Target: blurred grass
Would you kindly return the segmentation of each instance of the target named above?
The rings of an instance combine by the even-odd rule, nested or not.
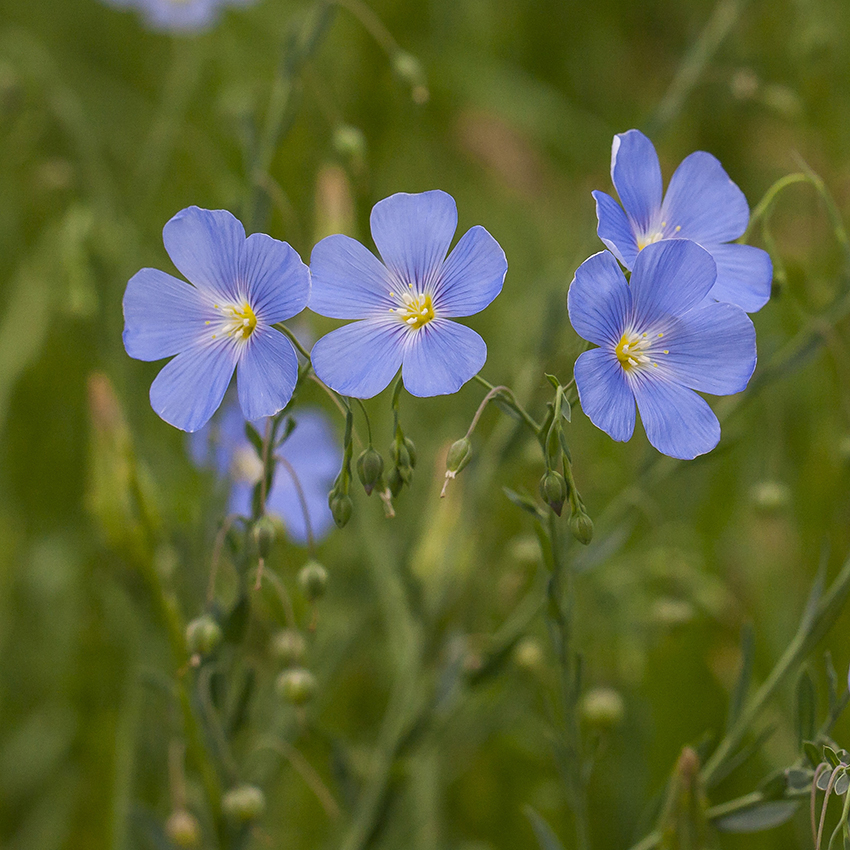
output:
[[[121,299],[128,277],[144,265],[171,268],[160,239],[163,222],[189,203],[239,211],[247,188],[245,142],[266,106],[283,41],[307,9],[306,3],[266,1],[226,12],[218,28],[190,39],[145,32],[136,16],[97,2],[0,4],[0,795],[0,841],[4,848],[142,848],[168,813],[167,750],[181,723],[170,695],[173,661],[133,543],[139,505],[121,501],[120,458],[134,452],[161,521],[155,548],[187,618],[201,611],[219,503],[213,485],[186,458],[184,438],[151,413],[146,391],[159,366],[129,360],[121,345]],[[774,180],[798,168],[797,153],[822,177],[846,217],[849,197],[850,8],[840,0],[781,0],[775,3],[515,3],[508,0],[434,0],[420,4],[376,0],[371,5],[401,47],[423,62],[431,99],[418,105],[384,53],[347,8],[340,8],[296,88],[298,114],[271,161],[268,233],[290,241],[306,260],[317,237],[340,229],[367,241],[371,204],[393,192],[445,188],[459,202],[460,232],[480,222],[502,243],[511,264],[503,295],[470,323],[489,341],[488,380],[514,386],[540,410],[548,392],[543,369],[567,380],[579,346],[562,310],[566,288],[578,263],[598,249],[591,188],[607,189],[611,137],[633,126],[653,129],[665,176],[694,148],[713,152],[754,205]],[[603,548],[616,523],[597,520],[596,565],[579,580],[577,639],[586,658],[587,686],[614,686],[626,700],[623,725],[602,733],[591,789],[591,832],[598,847],[628,847],[645,802],[660,790],[683,744],[721,728],[738,665],[740,625],[755,623],[757,679],[763,677],[791,637],[823,548],[833,569],[850,548],[850,397],[846,321],[729,416],[719,449],[648,486],[642,474],[654,457],[643,436],[615,445],[575,410],[569,433],[578,483],[594,520],[625,489],[631,505],[620,547]],[[420,451],[415,486],[398,500],[398,519],[385,526],[378,505],[356,498],[357,524],[333,535],[319,552],[332,577],[309,653],[321,687],[306,732],[272,698],[275,667],[265,646],[275,609],[261,599],[245,651],[260,683],[252,725],[286,730],[349,814],[356,789],[373,768],[384,708],[403,663],[392,606],[398,581],[421,588],[422,605],[408,649],[423,687],[459,664],[474,665],[526,594],[543,593],[529,522],[501,495],[501,484],[536,492],[540,461],[490,409],[476,432],[478,461],[457,480],[447,502],[437,501],[445,447],[464,432],[482,394],[471,385],[452,398],[402,401],[403,422]],[[551,750],[552,698],[557,686],[542,620],[529,626],[544,660],[531,664],[507,663],[496,678],[465,694],[409,748],[389,779],[388,807],[374,846],[474,849],[536,847],[523,805],[543,813],[569,848],[571,824]],[[762,365],[847,283],[841,252],[816,193],[801,184],[779,197],[772,227],[788,280],[756,320]],[[344,835],[290,765],[256,755],[243,735],[233,756],[251,780],[268,780],[274,802],[263,827],[283,847],[339,846]],[[764,774],[794,758],[791,682],[769,718],[778,728],[760,756],[716,790],[716,802],[750,790]],[[94,372],[107,374],[127,422],[127,445],[100,440],[86,386]],[[723,847],[796,847],[806,840],[805,816],[764,836],[723,838]],[[342,121],[362,130],[367,145],[360,162],[334,150],[335,132]],[[291,589],[304,553],[284,544],[271,563]],[[841,679],[850,657],[842,640],[846,615],[828,641]],[[369,403],[386,449],[390,418],[385,398]],[[727,32],[714,43],[699,40],[718,14]],[[385,558],[365,547],[378,533],[387,544]],[[812,672],[825,700],[823,669],[815,657]],[[190,803],[200,803],[200,787],[190,781]],[[331,325],[310,316],[313,335]],[[93,500],[95,485],[116,488]]]

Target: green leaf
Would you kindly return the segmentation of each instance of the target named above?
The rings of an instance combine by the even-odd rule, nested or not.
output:
[[[741,714],[751,685],[754,647],[754,631],[751,624],[745,624],[742,630],[741,642],[742,660],[741,670],[734,690],[731,696],[726,726],[727,730],[731,729]]]
[[[809,631],[813,626],[816,619],[825,584],[826,566],[822,559],[815,579],[812,586],[800,623],[800,632]]]
[[[823,750],[824,760],[830,763],[833,768],[838,767],[841,763],[839,756],[833,748],[827,745],[823,745]]]
[[[524,805],[523,811],[530,821],[536,837],[540,850],[564,850],[563,846],[545,819],[540,815],[529,805]]]
[[[816,733],[816,721],[817,703],[816,694],[813,682],[808,670],[803,670],[798,678],[796,689],[795,716],[795,725],[797,737],[798,747],[802,747],[804,741],[812,739]]]
[[[832,659],[831,654],[828,649],[824,654],[825,670],[828,683],[828,695],[830,711],[830,716],[836,716],[838,712],[839,701],[838,684],[838,677]],[[813,735],[808,737],[814,737]]]
[[[821,751],[818,746],[811,741],[804,741],[802,746],[803,752],[810,763],[812,768],[816,768],[823,760]]]
[[[561,387],[559,380],[553,375],[545,373],[545,377],[556,390],[559,390]]]
[[[717,829],[724,832],[737,833],[753,833],[773,828],[784,823],[793,816],[800,804],[796,801],[770,801],[716,820],[714,824]]]
[[[507,497],[513,504],[536,517],[538,519],[542,521],[546,520],[546,515],[542,512],[537,504],[529,495],[519,493],[507,487],[502,487],[503,491]]]
[[[565,395],[563,395],[561,406],[561,414],[566,421],[571,423],[571,406]]]
[[[245,424],[245,436],[254,448],[258,456],[262,458],[263,452],[263,439],[251,423],[246,421]]]
[[[812,771],[799,768],[789,768],[786,773],[787,786],[789,790],[794,791],[809,790],[814,775]]]
[[[782,798],[787,788],[787,777],[783,768],[772,773],[759,784],[758,788],[765,800],[776,800]]]
[[[250,600],[248,594],[242,594],[227,616],[222,624],[222,629],[225,640],[231,643],[241,643],[247,629],[250,610]]]

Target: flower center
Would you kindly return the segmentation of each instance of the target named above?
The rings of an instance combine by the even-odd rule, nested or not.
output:
[[[638,251],[640,251],[648,245],[653,244],[666,238],[676,238],[681,230],[681,226],[678,225],[673,228],[668,228],[668,222],[662,221],[657,229],[637,235],[637,243]],[[669,237],[666,235],[669,230]]]
[[[624,332],[614,350],[617,358],[624,371],[628,372],[648,366],[657,368],[658,364],[653,358],[660,354],[669,354],[669,350],[665,349],[661,351],[653,347],[655,343],[663,337],[663,332],[651,337],[648,333],[639,333],[631,328]]]
[[[407,285],[410,291],[400,293],[390,292],[391,297],[399,303],[398,307],[390,308],[390,312],[397,314],[401,321],[412,330],[417,330],[434,319],[435,315],[431,294],[427,292],[419,293],[412,291],[412,285]]]
[[[241,306],[233,305],[223,305],[213,304],[214,308],[222,313],[222,323],[212,338],[216,339],[222,333],[237,340],[246,341],[255,329],[257,325],[257,318],[252,308],[246,301]]]

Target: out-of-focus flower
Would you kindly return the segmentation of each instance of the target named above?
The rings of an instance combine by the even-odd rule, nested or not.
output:
[[[304,545],[309,541],[308,522],[315,540],[325,536],[334,524],[326,496],[341,465],[342,452],[328,417],[320,409],[300,408],[291,415],[296,426],[275,453],[278,460],[271,488],[266,498],[266,511],[282,520],[288,536],[295,544]],[[229,508],[232,513],[250,515],[253,489],[262,476],[262,463],[245,435],[245,421],[237,405],[228,403],[207,428],[192,435],[189,445],[191,454],[196,463],[213,467],[220,476],[228,478],[231,486]],[[253,423],[261,435],[265,432],[265,421]]]
[[[771,296],[772,264],[768,253],[756,247],[731,243],[745,232],[749,219],[749,208],[745,197],[714,156],[699,150],[686,157],[674,172],[663,200],[660,164],[653,143],[637,129],[615,136],[612,149],[611,176],[623,207],[605,192],[593,191],[597,209],[599,237],[627,269],[632,269],[639,254],[647,245],[670,239],[689,239],[698,243],[710,253],[717,267],[717,277],[709,298],[738,305],[748,312],[758,311]]]
[[[239,402],[246,418],[252,420],[275,414],[289,402],[297,380],[297,358],[290,340],[270,326],[298,314],[307,304],[310,285],[309,271],[293,248],[264,234],[246,235],[240,222],[227,211],[212,211],[191,207],[176,214],[163,228],[164,246],[175,265],[194,286],[153,268],[142,269],[130,279],[124,298],[125,329],[123,336],[126,351],[136,359],[151,361],[177,355],[160,372],[150,388],[152,409],[165,421],[187,432],[201,428],[218,408],[236,369]]]
[[[206,29],[215,24],[223,7],[230,5],[243,6],[254,0],[105,0],[112,5],[121,8],[131,8],[139,11],[149,28],[156,30],[188,34]]]
[[[714,448],[720,437],[720,424],[706,402],[692,390],[722,395],[743,391],[756,365],[755,329],[740,306],[705,299],[715,281],[715,265],[709,253],[691,240],[670,240],[647,246],[636,258],[629,284],[613,255],[606,251],[592,256],[579,267],[568,291],[568,310],[574,329],[585,339],[599,346],[580,355],[575,366],[575,379],[582,407],[593,423],[617,441],[626,441],[633,435],[636,403],[650,443],[663,454],[689,460]]]
[[[355,239],[339,234],[326,237],[315,246],[311,260],[312,287],[310,309],[322,315],[342,319],[361,319],[325,335],[312,349],[312,365],[320,379],[339,394],[370,399],[388,385],[401,366],[405,388],[416,397],[455,393],[482,368],[488,352],[484,340],[473,330],[450,319],[473,315],[486,307],[501,291],[507,268],[505,254],[494,238],[481,226],[470,228],[447,257],[457,225],[457,208],[451,196],[439,190],[419,194],[395,194],[377,203],[371,213],[371,231],[383,263]]]

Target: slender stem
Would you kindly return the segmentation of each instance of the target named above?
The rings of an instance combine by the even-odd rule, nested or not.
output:
[[[308,550],[312,556],[315,552],[315,539],[313,531],[306,498],[298,476],[292,465],[282,456],[276,454],[275,459],[287,472],[291,478],[296,489],[300,507],[304,518],[307,535],[308,545]]]
[[[517,400],[513,392],[506,387],[502,392],[502,396],[501,400],[519,415],[532,431],[535,435],[539,437],[541,427]],[[489,391],[497,389],[479,374],[475,374],[474,378]]]
[[[302,345],[293,332],[282,323],[278,323],[273,326],[285,334],[293,344],[299,353],[311,364],[311,359],[310,352]]]
[[[473,418],[466,434],[466,439],[470,438],[486,406],[495,396],[504,391],[510,392],[509,388],[505,386],[498,386],[488,391],[479,406]]]
[[[812,182],[807,175],[800,173],[793,173],[785,176],[774,182],[768,189],[751,214],[747,228],[741,238],[741,242],[747,242],[751,232],[757,223],[768,215],[770,208],[781,191],[792,185]]]
[[[386,53],[391,57],[401,49],[393,36],[374,11],[361,0],[332,0],[336,5],[347,10],[360,21],[363,26]]]
[[[370,420],[364,404],[361,399],[357,398],[356,400],[363,414],[367,429],[368,442],[368,446],[371,447],[372,445],[372,436]]]
[[[231,514],[226,517],[217,533],[213,549],[206,599],[208,605],[213,602],[215,594],[215,585],[222,549],[228,533],[233,525],[236,515]]]

